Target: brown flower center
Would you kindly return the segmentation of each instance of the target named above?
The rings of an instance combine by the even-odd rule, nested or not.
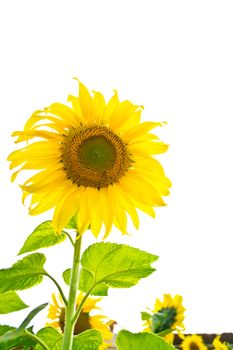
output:
[[[76,323],[74,329],[74,335],[77,335],[87,330],[92,328],[90,322],[89,323],[90,318],[88,313],[81,312],[77,322]],[[61,311],[59,319],[59,325],[61,329],[62,333],[64,333],[65,323],[65,308],[62,308]]]
[[[101,126],[91,126],[87,127],[80,127],[79,129],[71,130],[69,132],[64,138],[61,151],[62,155],[61,159],[64,165],[64,169],[67,173],[67,177],[71,179],[76,185],[81,186],[99,188],[107,187],[111,184],[118,182],[121,177],[125,174],[130,166],[130,160],[126,145],[122,140],[107,127]]]
[[[199,346],[194,342],[191,342],[189,347],[190,349],[191,350],[199,350]]]

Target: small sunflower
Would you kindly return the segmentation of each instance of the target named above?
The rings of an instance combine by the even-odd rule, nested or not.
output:
[[[213,341],[213,345],[215,350],[229,350],[229,345],[228,347],[227,343],[222,343],[220,340],[220,335],[218,335],[218,337],[217,335]]]
[[[184,326],[183,322],[184,318],[184,313],[185,309],[182,304],[182,296],[176,294],[173,298],[170,294],[164,294],[163,301],[157,298],[154,306],[154,310],[150,310],[152,311],[151,318],[149,313],[145,322],[144,327],[145,325],[144,331],[156,333],[161,333],[165,331],[170,329],[172,331],[176,330],[176,331],[180,332],[184,330]],[[170,343],[173,339],[172,335],[165,335]]]
[[[181,344],[181,349],[184,350],[208,350],[207,346],[205,345],[201,336],[197,335],[189,335],[188,337],[187,335]]]
[[[108,348],[112,343],[113,334],[112,332],[112,328],[116,322],[111,320],[105,316],[101,315],[90,315],[92,310],[101,309],[96,305],[102,298],[94,298],[88,297],[84,304],[78,320],[75,325],[74,330],[74,335],[77,335],[89,329],[95,329],[99,330],[102,335],[104,340],[103,344],[98,349],[101,350]],[[65,306],[60,296],[58,301],[54,293],[52,296],[53,303],[50,304],[48,313],[47,317],[53,321],[46,324],[57,329],[63,333],[65,325]],[[81,292],[76,299],[76,308],[83,298],[83,294]]]
[[[165,152],[168,146],[159,140],[157,136],[149,132],[154,128],[163,124],[158,122],[140,122],[142,107],[133,104],[127,100],[120,103],[117,93],[106,103],[101,93],[94,91],[92,96],[83,84],[79,82],[79,96],[69,96],[70,106],[59,103],[54,103],[43,110],[35,111],[26,123],[23,131],[17,131],[12,134],[17,137],[16,143],[27,142],[26,146],[11,153],[8,158],[11,163],[10,168],[17,168],[12,177],[12,182],[21,170],[36,170],[35,174],[28,179],[21,187],[23,191],[23,202],[27,196],[31,195],[31,203],[29,209],[30,215],[37,215],[54,208],[53,223],[55,230],[59,233],[73,216],[77,219],[77,227],[80,233],[84,232],[89,226],[96,238],[104,224],[106,237],[114,224],[123,234],[127,234],[127,218],[130,217],[135,227],[139,227],[138,209],[155,218],[155,213],[153,208],[165,205],[162,197],[168,195],[171,183],[165,175],[161,164],[152,156]]]

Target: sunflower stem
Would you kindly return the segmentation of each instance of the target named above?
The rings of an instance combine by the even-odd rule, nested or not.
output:
[[[25,330],[25,333],[27,336],[28,337],[35,341],[35,342],[39,344],[44,348],[42,349],[49,350],[49,348],[39,337],[34,334],[30,333],[29,331]]]
[[[73,317],[72,322],[75,325],[77,321],[82,310],[84,304],[86,300],[92,291],[95,287],[95,284],[85,295],[79,304]]]
[[[50,274],[46,272],[45,274],[44,272],[44,275],[51,279],[54,283],[58,289],[62,299],[65,305],[67,305],[68,302],[66,298],[60,285],[59,284]]]
[[[74,247],[75,244],[71,236],[68,232],[64,231],[63,231],[66,235],[70,241],[73,247]]]
[[[72,348],[73,340],[74,324],[72,321],[75,313],[76,305],[76,296],[78,287],[79,279],[79,268],[81,249],[81,236],[77,233],[75,242],[74,249],[73,263],[71,271],[70,286],[68,301],[68,303],[66,307],[66,315],[65,322],[64,337],[62,346],[62,350],[71,350]]]

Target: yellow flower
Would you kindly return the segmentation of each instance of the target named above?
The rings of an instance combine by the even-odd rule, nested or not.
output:
[[[102,335],[104,340],[103,344],[99,348],[99,350],[105,349],[109,347],[112,343],[113,334],[111,330],[115,322],[102,315],[90,315],[91,311],[97,309],[101,309],[96,305],[102,298],[94,298],[88,297],[84,304],[78,320],[75,325],[74,330],[74,335],[77,335],[86,330],[91,329],[95,329],[99,330]],[[48,326],[54,327],[63,333],[65,324],[65,306],[60,296],[58,301],[54,293],[52,296],[53,304],[51,302],[49,309],[47,317],[54,321],[47,323],[47,327]],[[83,298],[83,294],[81,292],[76,299],[76,308]]]
[[[191,336],[186,336],[182,343],[181,344],[181,349],[184,350],[208,350],[207,346],[205,345],[201,336],[195,335],[189,335]]]
[[[21,185],[23,192],[23,202],[30,194],[31,202],[28,212],[33,216],[54,208],[53,223],[55,230],[59,233],[72,217],[76,217],[79,233],[84,232],[89,226],[96,237],[104,226],[106,237],[114,224],[123,234],[127,234],[127,220],[129,216],[137,229],[139,224],[137,208],[155,218],[155,213],[153,208],[165,205],[162,197],[169,194],[170,182],[164,173],[162,166],[153,156],[165,152],[169,147],[158,139],[150,130],[163,124],[158,122],[140,122],[142,107],[133,104],[127,100],[120,102],[116,91],[107,104],[101,92],[93,92],[92,96],[83,84],[79,82],[79,97],[69,96],[70,106],[59,103],[54,103],[47,108],[34,112],[25,125],[24,130],[14,132],[12,136],[17,136],[16,142],[26,142],[26,146],[11,153],[8,158],[11,162],[10,169],[17,168],[12,177],[12,182],[21,170],[36,170],[36,173]]]
[[[164,331],[169,330],[174,331],[175,330],[179,332],[184,330],[184,323],[183,325],[184,317],[184,313],[185,309],[182,304],[182,296],[176,294],[173,298],[170,294],[164,294],[163,301],[157,298],[154,306],[154,310],[152,310],[152,316],[145,321],[144,326],[145,326],[144,331],[156,333],[160,333]],[[164,337],[170,342],[173,340],[172,335],[169,334]]]
[[[221,342],[220,339],[220,335],[218,335],[218,337],[217,335],[213,341],[213,345],[215,350],[227,350],[229,349],[227,345],[227,344]]]
[[[174,340],[174,333],[171,332],[167,334],[163,337],[167,343],[172,344],[173,344]]]

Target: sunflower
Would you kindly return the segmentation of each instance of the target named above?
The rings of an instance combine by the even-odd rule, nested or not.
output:
[[[208,350],[207,346],[205,345],[201,336],[195,335],[189,335],[188,337],[187,335],[181,344],[181,349],[184,350]]]
[[[153,208],[165,205],[162,197],[169,194],[170,182],[164,173],[163,169],[158,160],[154,159],[153,155],[165,152],[169,147],[158,139],[150,130],[163,124],[158,122],[140,122],[142,107],[133,104],[127,100],[120,102],[116,91],[107,104],[101,92],[93,92],[92,96],[83,84],[79,82],[79,96],[68,96],[70,106],[59,103],[54,103],[47,108],[34,112],[26,123],[23,131],[15,131],[12,136],[17,136],[16,143],[26,141],[26,146],[11,153],[8,158],[11,163],[10,168],[17,168],[12,177],[12,182],[21,170],[36,170],[35,174],[25,181],[21,187],[23,191],[23,202],[28,195],[30,199],[29,214],[36,215],[54,208],[53,221],[53,226],[58,233],[63,229],[71,218],[75,217],[77,221],[77,228],[81,234],[89,227],[97,238],[103,224],[105,228],[106,237],[114,224],[123,234],[127,234],[127,220],[129,216],[137,229],[139,225],[137,208],[155,218],[155,213]]]
[[[101,309],[96,305],[102,298],[94,298],[88,297],[84,304],[78,320],[75,325],[74,330],[74,335],[77,335],[89,329],[96,329],[100,331],[104,340],[103,344],[99,348],[99,350],[105,349],[109,347],[112,343],[113,334],[112,329],[116,322],[111,320],[105,316],[101,315],[90,315],[92,310]],[[54,294],[52,294],[53,303],[50,304],[48,313],[47,317],[53,321],[46,324],[57,329],[62,333],[64,332],[65,322],[65,306],[60,296],[59,297],[59,301]],[[77,296],[76,303],[76,308],[83,298],[83,294],[81,293]]]
[[[226,343],[222,343],[220,340],[220,335],[218,335],[218,337],[217,335],[213,341],[213,345],[215,350],[229,350],[229,348]]]
[[[164,294],[163,301],[157,298],[151,315],[146,313],[147,316],[144,325],[145,326],[144,331],[156,333],[161,333],[167,330],[171,330],[172,331],[176,330],[180,332],[184,330],[184,326],[183,322],[184,318],[184,313],[185,309],[182,304],[182,296],[176,294],[173,298],[170,294]],[[164,337],[167,337],[168,342],[172,342],[173,338],[169,333]]]

